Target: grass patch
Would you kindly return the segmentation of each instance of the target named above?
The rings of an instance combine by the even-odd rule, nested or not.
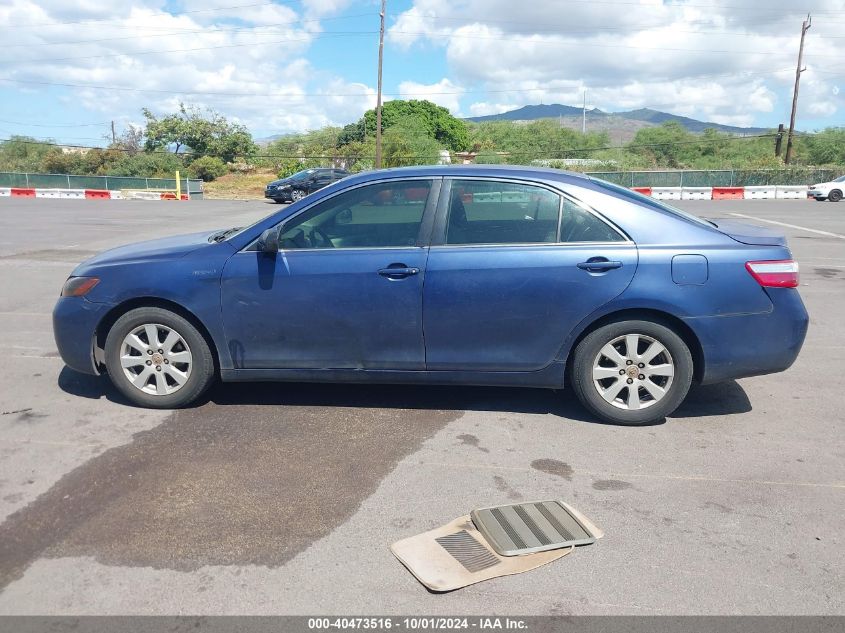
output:
[[[204,184],[204,197],[210,199],[263,199],[266,184],[273,180],[277,179],[277,175],[272,171],[248,174],[236,173],[227,174],[213,181]]]

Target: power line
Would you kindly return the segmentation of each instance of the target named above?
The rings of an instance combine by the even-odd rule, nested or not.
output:
[[[146,14],[142,17],[156,17],[160,16],[175,17],[204,13],[269,6],[288,6],[301,3],[301,0],[290,0],[284,1],[280,0],[276,2],[267,2],[201,9],[178,12],[158,12]],[[71,21],[58,21],[38,23],[25,23],[7,27],[0,27],[1,28],[15,28],[13,29],[33,27],[74,25],[91,23],[96,24],[107,23],[120,18],[103,18],[101,19],[87,19]]]
[[[539,43],[551,43],[557,46],[572,46],[582,48],[600,48],[663,51],[699,53],[737,54],[752,55],[779,55],[784,51],[762,51],[727,49],[705,49],[670,47],[653,47],[619,44],[599,44],[580,41],[562,42],[564,41],[546,42],[540,41]],[[408,35],[424,36],[430,38],[462,39],[496,41],[513,41],[517,42],[538,41],[537,38],[520,37],[516,38],[445,34],[434,34],[422,32],[398,31],[391,32]],[[834,57],[841,60],[842,55],[815,55],[819,57]]]
[[[307,38],[297,38],[258,42],[253,41],[245,43],[220,45],[179,49],[175,49],[152,51],[141,51],[137,52],[56,58],[17,60],[0,60],[0,64],[11,64],[18,65],[34,63],[38,64],[89,59],[102,59],[122,57],[129,58],[145,55],[192,52],[210,50],[272,45],[281,43],[302,42],[310,42],[315,39],[327,39],[331,37],[347,37],[363,35],[371,35],[377,32],[369,31],[350,31],[348,32],[328,32],[317,34]]]
[[[282,27],[289,27],[293,24],[298,24],[350,19],[368,16],[377,15],[373,13],[363,13],[350,15],[325,18],[302,19],[294,20],[284,23],[278,23],[264,24],[251,27],[239,27],[225,28],[219,27],[200,29],[181,29],[167,27],[167,31],[151,34],[145,34],[143,38],[164,37],[183,34],[206,34],[254,32],[260,30]],[[73,41],[8,44],[0,44],[0,48],[15,48],[24,47],[69,45],[88,44],[112,41],[120,41],[129,39],[138,40],[137,31],[147,28],[142,26],[130,26],[134,34],[126,36]],[[154,27],[155,31],[161,31],[160,27]],[[112,30],[116,27],[108,27]],[[148,30],[154,30],[151,26]]]
[[[0,77],[0,81],[4,82],[34,85],[129,92],[177,95],[217,96],[222,97],[268,97],[298,99],[305,97],[371,97],[373,93],[366,92],[320,93],[293,93],[287,94],[276,92],[226,92],[159,89],[56,82],[48,82]],[[524,87],[503,89],[407,92],[384,92],[384,96],[399,97],[489,94],[500,94],[534,92],[555,92],[557,89],[546,86],[534,88]],[[688,78],[693,80],[729,77],[744,78],[752,78],[758,76],[764,76],[791,71],[791,67],[768,71],[745,71],[697,75]]]
[[[14,121],[0,119],[0,122],[14,125],[18,125],[32,127],[55,128],[66,128],[89,127],[95,127],[106,126],[110,124],[110,122],[75,124],[51,124],[29,123]]]

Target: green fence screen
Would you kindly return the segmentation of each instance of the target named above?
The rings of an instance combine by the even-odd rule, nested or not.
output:
[[[43,174],[4,172],[0,172],[0,187],[89,189],[110,190],[138,189],[143,190],[176,190],[176,179],[127,177],[115,176],[92,176],[57,174]],[[196,179],[180,179],[182,192],[189,192],[192,197],[201,198],[203,191],[203,181]]]
[[[845,170],[796,168],[791,169],[741,170],[695,170],[649,171],[587,172],[591,176],[603,179],[618,185],[629,187],[716,187],[768,185],[809,185],[821,182],[827,182],[844,174]]]

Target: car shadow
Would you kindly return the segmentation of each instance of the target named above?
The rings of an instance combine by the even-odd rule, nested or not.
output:
[[[676,418],[708,417],[746,413],[751,411],[753,407],[743,387],[735,380],[707,385],[694,385],[680,407],[669,417]]]
[[[378,409],[442,410],[542,414],[593,424],[606,424],[588,413],[581,405],[571,390],[552,391],[548,389],[419,385],[300,383],[218,383],[189,408],[212,404],[223,407],[256,406],[342,407]],[[751,411],[750,401],[741,386],[735,381],[713,385],[693,387],[685,402],[669,417],[684,418],[735,414]],[[127,406],[135,406],[116,390],[107,377],[82,374],[65,367],[58,376],[58,387],[68,394],[91,399],[104,399]],[[654,424],[664,424],[664,419]]]

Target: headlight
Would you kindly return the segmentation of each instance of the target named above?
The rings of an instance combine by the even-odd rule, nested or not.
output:
[[[69,277],[62,288],[61,295],[63,297],[78,297],[86,295],[91,290],[99,283],[100,279],[93,277]]]

